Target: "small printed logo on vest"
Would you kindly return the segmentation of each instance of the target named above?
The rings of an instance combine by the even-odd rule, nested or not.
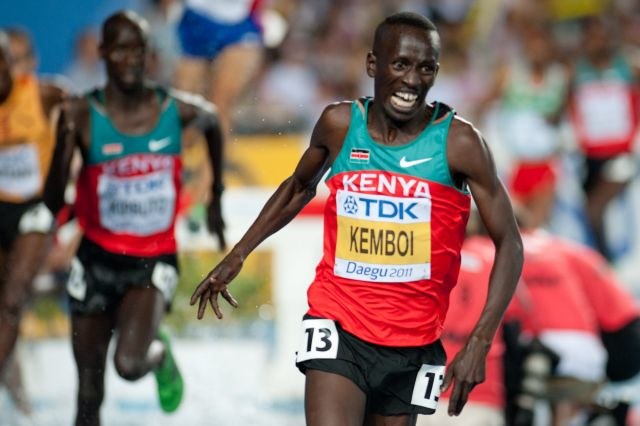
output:
[[[122,153],[123,151],[123,145],[120,143],[111,143],[103,145],[102,150],[103,155],[117,155]]]
[[[368,149],[364,149],[352,148],[351,150],[350,157],[349,161],[352,163],[369,163],[370,157],[370,152]]]

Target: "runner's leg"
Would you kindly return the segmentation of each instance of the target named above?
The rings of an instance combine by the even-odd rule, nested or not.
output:
[[[50,239],[50,235],[42,233],[29,233],[18,236],[7,254],[3,272],[0,278],[0,374],[1,374],[14,348],[17,338],[21,319],[25,306],[31,295],[31,285],[33,280],[44,260]]]
[[[305,390],[305,415],[308,426],[327,426],[331,425],[352,426],[362,426],[366,407],[366,395],[355,383],[343,376],[318,370],[308,369],[306,373]]]
[[[106,314],[83,316],[73,314],[72,319],[72,345],[78,373],[78,384],[76,426],[100,426],[100,409],[104,396],[104,376],[107,351],[113,331],[114,322],[111,314]]]
[[[155,288],[131,288],[125,294],[120,304],[117,322],[118,336],[114,362],[118,374],[126,380],[137,380],[160,364],[164,354],[164,350],[149,351],[151,344],[157,337],[158,328],[165,313],[165,300],[160,291]]]

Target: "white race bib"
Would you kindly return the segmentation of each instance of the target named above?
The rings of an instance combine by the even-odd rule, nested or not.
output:
[[[153,285],[161,291],[166,301],[168,302],[172,300],[178,281],[178,272],[174,266],[163,262],[157,262],[154,268],[151,279]]]
[[[4,148],[0,148],[0,191],[5,193],[24,198],[29,198],[35,195],[39,192],[41,184],[41,177],[37,150],[35,144],[22,144]]]
[[[23,214],[19,222],[18,229],[21,234],[34,233],[47,233],[51,231],[55,219],[52,213],[42,201],[29,209]]]
[[[417,375],[413,390],[411,404],[424,407],[435,410],[440,396],[440,388],[444,379],[445,366],[441,365],[435,365],[423,364]]]
[[[141,176],[127,177],[119,177],[106,174],[99,177],[98,184],[99,207],[100,219],[102,226],[115,233],[126,233],[139,236],[147,236],[167,230],[174,220],[176,193],[171,170],[162,170]]]
[[[338,350],[339,338],[334,320],[324,319],[307,319],[302,321],[302,325],[303,333],[300,346],[297,353],[296,362],[300,362],[312,359],[336,359]]]
[[[71,262],[71,266],[68,278],[66,287],[68,294],[75,299],[79,301],[84,301],[86,296],[87,286],[84,267],[78,258],[74,257]]]
[[[577,105],[586,136],[593,146],[597,146],[599,141],[606,142],[627,137],[631,133],[634,120],[632,114],[629,90],[625,83],[605,82],[598,84],[593,83],[579,89],[577,93]]]

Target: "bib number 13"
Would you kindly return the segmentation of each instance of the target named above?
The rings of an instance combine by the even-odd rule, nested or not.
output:
[[[441,365],[435,365],[423,364],[417,375],[413,391],[411,404],[421,406],[432,409],[436,409],[440,393],[440,387],[442,384],[444,377],[445,367]]]
[[[302,325],[303,333],[297,355],[297,362],[300,362],[312,359],[335,359],[337,356],[339,338],[334,321],[326,319],[307,319],[302,321]]]

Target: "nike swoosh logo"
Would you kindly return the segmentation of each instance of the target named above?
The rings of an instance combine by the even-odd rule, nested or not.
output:
[[[153,140],[153,139],[149,141],[149,149],[153,152],[159,151],[160,150],[166,147],[171,144],[171,139],[170,137],[166,137],[158,140]]]
[[[404,155],[400,160],[399,164],[401,168],[406,168],[421,164],[432,160],[432,157],[413,160],[409,161],[408,159],[407,161]]]

